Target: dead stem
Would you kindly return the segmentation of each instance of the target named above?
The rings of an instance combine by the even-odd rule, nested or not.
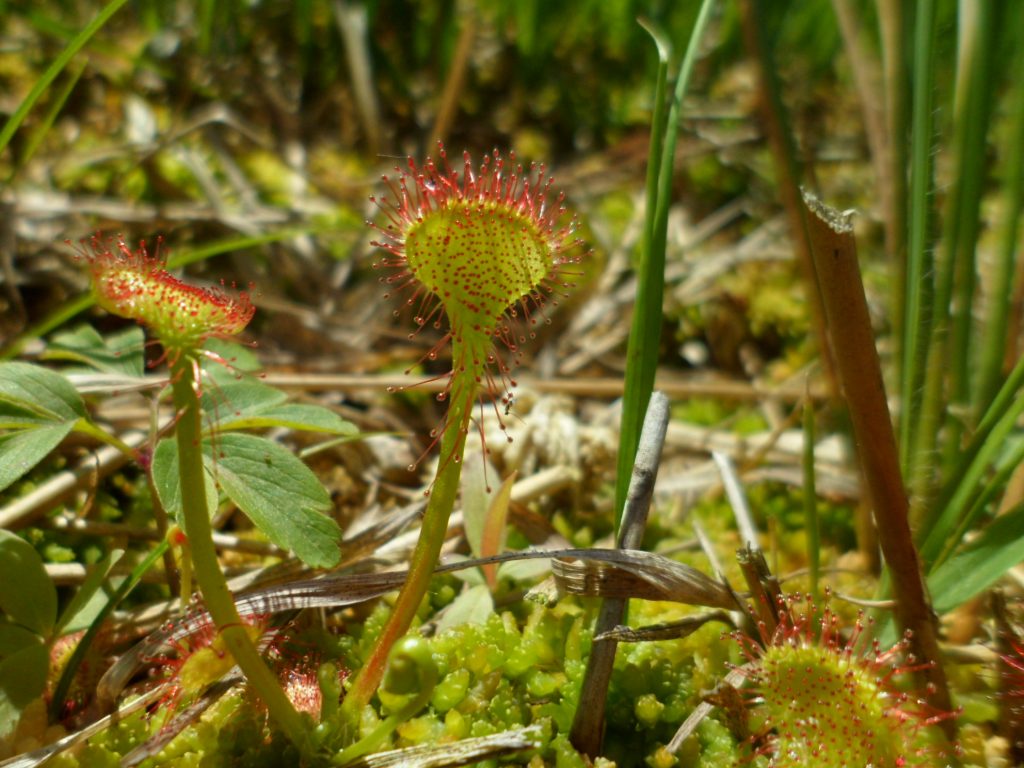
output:
[[[909,523],[909,504],[900,468],[896,441],[886,399],[883,379],[857,258],[856,245],[848,218],[805,192],[804,200],[818,283],[834,348],[842,353],[837,355],[838,371],[846,397],[868,497],[872,504],[879,542],[892,579],[898,625],[912,633],[911,643],[914,654],[924,665],[923,674],[929,685],[928,702],[941,713],[953,710],[937,640],[936,629]],[[955,719],[949,717],[940,723],[950,740],[955,736]]]
[[[617,544],[620,549],[638,549],[642,541],[653,493],[669,418],[668,399],[662,392],[654,391],[649,401],[621,523]],[[594,758],[600,753],[603,739],[605,703],[618,641],[611,639],[594,639],[589,657],[580,695],[581,704],[576,711],[570,737],[575,749]],[[595,637],[611,630],[622,622],[628,601],[621,598],[605,598],[594,628]]]

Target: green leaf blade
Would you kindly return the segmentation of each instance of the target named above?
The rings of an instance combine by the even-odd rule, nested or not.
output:
[[[57,616],[57,594],[52,581],[46,571],[41,557],[30,544],[12,532],[0,529],[0,608],[10,620],[44,637],[48,637],[55,624]]]
[[[35,427],[0,435],[0,491],[4,490],[38,464],[57,447],[72,430],[74,426],[73,421],[45,426]]]
[[[172,438],[165,438],[158,443],[153,455],[151,473],[154,487],[159,501],[169,515],[182,525],[182,505],[179,476],[178,448],[176,440]],[[210,517],[215,512],[218,498],[216,485],[212,475],[206,474],[206,496]],[[205,446],[208,454],[210,446]]]
[[[305,563],[313,567],[332,567],[341,559],[338,544],[342,535],[336,521],[324,514],[330,507],[329,496],[311,470],[290,452],[279,444],[252,435],[229,433],[218,436],[216,459],[211,467],[225,493],[273,543],[292,552]]]
[[[0,363],[0,400],[36,413],[42,418],[49,421],[76,421],[87,416],[84,402],[70,381],[60,374],[37,365],[19,362]]]

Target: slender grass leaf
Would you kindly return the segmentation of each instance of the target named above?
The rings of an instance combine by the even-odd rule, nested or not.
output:
[[[46,114],[37,127],[33,130],[24,150],[18,160],[17,165],[13,167],[8,178],[9,184],[22,169],[26,166],[42,144],[86,68],[88,60],[83,58],[72,70],[66,82],[54,96]]]
[[[1012,567],[1024,560],[1024,505],[1020,505],[1011,511],[997,518],[979,534],[971,544],[942,563],[927,579],[936,612],[942,614],[960,605],[989,587],[997,581]]]
[[[1016,426],[1016,421],[1024,410],[1024,398],[1017,398],[991,430],[984,442],[974,454],[973,459],[961,478],[959,483],[951,493],[950,499],[933,524],[920,548],[921,557],[926,568],[930,568],[942,552],[947,551],[955,541],[951,538],[966,516],[979,492],[981,482]]]
[[[0,608],[10,620],[44,637],[49,636],[57,618],[57,598],[55,586],[46,571],[40,556],[30,544],[12,532],[0,529]]]
[[[637,296],[627,349],[627,361],[616,478],[615,501],[616,529],[624,506],[644,418],[653,388],[659,353],[663,306],[665,254],[676,142],[682,105],[701,39],[710,19],[713,0],[703,0],[680,69],[668,117],[664,118],[669,50],[666,39],[649,28],[658,50],[659,62],[655,91],[646,185],[647,206],[637,274]]]
[[[651,300],[640,301],[649,290],[651,253],[657,206],[658,184],[665,130],[664,116],[666,99],[668,63],[672,50],[666,38],[652,27],[644,26],[655,42],[659,58],[654,97],[654,111],[652,116],[646,180],[645,220],[637,268],[638,274],[637,296],[627,349],[627,365],[624,387],[623,408],[620,426],[620,444],[617,463],[615,497],[615,525],[617,530],[625,501],[639,439],[643,416],[653,387],[653,374],[650,386],[646,386],[646,370],[657,364],[657,344],[651,349],[644,341],[643,329],[651,322],[645,316],[656,312],[660,320],[661,306],[654,307]]]
[[[112,0],[100,10],[94,19],[77,34],[40,77],[33,86],[29,93],[0,130],[0,153],[7,146],[15,132],[27,116],[31,109],[53,81],[68,64],[73,57],[109,19],[125,4],[128,0]]]
[[[124,556],[124,549],[112,549],[101,560],[86,567],[86,578],[76,592],[72,599],[62,611],[54,630],[54,635],[59,636],[66,630],[73,631],[87,627],[94,619],[108,599],[100,590],[114,565]]]
[[[1014,272],[1016,268],[1019,243],[1018,236],[1021,210],[1024,206],[1024,78],[1010,77],[1008,113],[1013,116],[1007,152],[1006,173],[1000,198],[1005,201],[1005,211],[999,251],[992,273],[991,285],[994,291],[987,303],[982,353],[979,359],[979,379],[975,401],[975,412],[984,412],[997,393],[1002,376],[1007,336],[1015,290]],[[1024,72],[1024,46],[1018,44],[1009,72]]]
[[[820,551],[820,534],[817,501],[815,461],[815,420],[813,402],[808,396],[803,402],[803,426],[804,448],[802,460],[803,478],[803,503],[805,527],[807,539],[807,551],[810,575],[811,595],[815,601],[819,601]]]
[[[931,198],[933,175],[933,75],[935,71],[934,53],[936,30],[934,0],[921,0],[915,4],[911,141],[910,198],[908,209],[908,242],[903,350],[901,366],[901,403],[899,441],[903,473],[912,492],[918,487],[924,472],[919,470],[919,443],[921,396],[929,342],[932,330],[930,308],[934,286],[930,223],[932,215]]]

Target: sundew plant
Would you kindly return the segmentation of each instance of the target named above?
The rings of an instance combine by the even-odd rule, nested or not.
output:
[[[230,0],[42,0],[4,4],[0,40],[0,406],[0,761],[68,768],[220,765],[528,765],[532,768],[1024,765],[1024,636],[1014,621],[1024,603],[1024,282],[1020,231],[1024,198],[1024,3],[972,0],[735,2],[405,0],[269,2]],[[818,601],[802,615],[783,587]]]
[[[148,253],[144,244],[134,251],[119,239],[114,247],[95,237],[82,253],[92,272],[92,287],[100,306],[113,313],[130,318],[150,328],[163,347],[169,365],[175,415],[178,474],[182,521],[196,578],[206,608],[216,627],[219,642],[241,668],[279,726],[302,751],[308,751],[306,727],[274,675],[263,660],[248,625],[240,618],[215,550],[209,516],[203,442],[202,378],[199,365],[203,345],[210,337],[234,335],[242,331],[256,312],[246,292],[234,296],[185,284],[165,271],[165,261]]]
[[[507,402],[514,384],[509,372],[548,306],[573,285],[568,267],[580,258],[583,244],[574,237],[575,223],[563,205],[564,196],[551,193],[552,181],[542,166],[524,171],[512,155],[506,160],[496,151],[475,167],[468,153],[464,153],[461,175],[450,168],[444,148],[439,146],[439,164],[430,158],[420,167],[410,158],[407,170],[397,169],[397,178],[384,177],[389,193],[377,200],[385,220],[375,226],[383,239],[373,243],[390,254],[376,264],[385,273],[380,280],[414,312],[415,332],[430,324],[444,333],[425,356],[433,360],[450,344],[452,362],[446,385],[438,399],[448,404],[444,422],[432,435],[440,447],[439,461],[407,579],[390,619],[348,693],[343,707],[352,719],[369,700],[381,678],[390,648],[410,627],[436,564],[459,486],[465,444],[476,404]]]

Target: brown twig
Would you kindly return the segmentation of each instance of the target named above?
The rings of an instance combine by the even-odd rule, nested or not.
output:
[[[762,0],[741,0],[741,20],[744,42],[755,66],[758,78],[758,107],[772,158],[777,182],[777,190],[787,217],[791,241],[802,270],[816,337],[830,391],[834,400],[839,398],[839,388],[834,357],[830,349],[821,299],[814,287],[814,273],[806,224],[800,199],[800,172],[793,140],[780,94],[780,88],[766,38]]]
[[[837,352],[838,371],[847,401],[867,493],[873,508],[880,546],[890,571],[896,603],[895,616],[901,627],[912,632],[911,644],[915,656],[926,665],[923,673],[929,685],[928,700],[939,712],[953,711],[939,650],[934,617],[929,602],[909,524],[909,506],[899,463],[896,441],[886,399],[882,374],[865,296],[849,217],[827,207],[806,192],[804,198],[818,284],[834,348]],[[950,739],[956,734],[953,718],[941,722]]]
[[[461,28],[451,65],[449,69],[429,142],[427,146],[428,150],[436,147],[445,140],[457,111],[459,97],[462,92],[476,34],[476,7],[474,3],[464,3],[461,15]]]
[[[621,523],[617,544],[620,549],[639,549],[644,532],[668,422],[668,398],[662,393],[655,391],[651,396],[647,409]],[[603,738],[605,705],[617,644],[613,639],[595,639],[592,646],[570,735],[571,742],[577,750],[593,758],[600,753]],[[627,601],[621,598],[605,598],[595,625],[595,636],[611,631],[622,621]]]

